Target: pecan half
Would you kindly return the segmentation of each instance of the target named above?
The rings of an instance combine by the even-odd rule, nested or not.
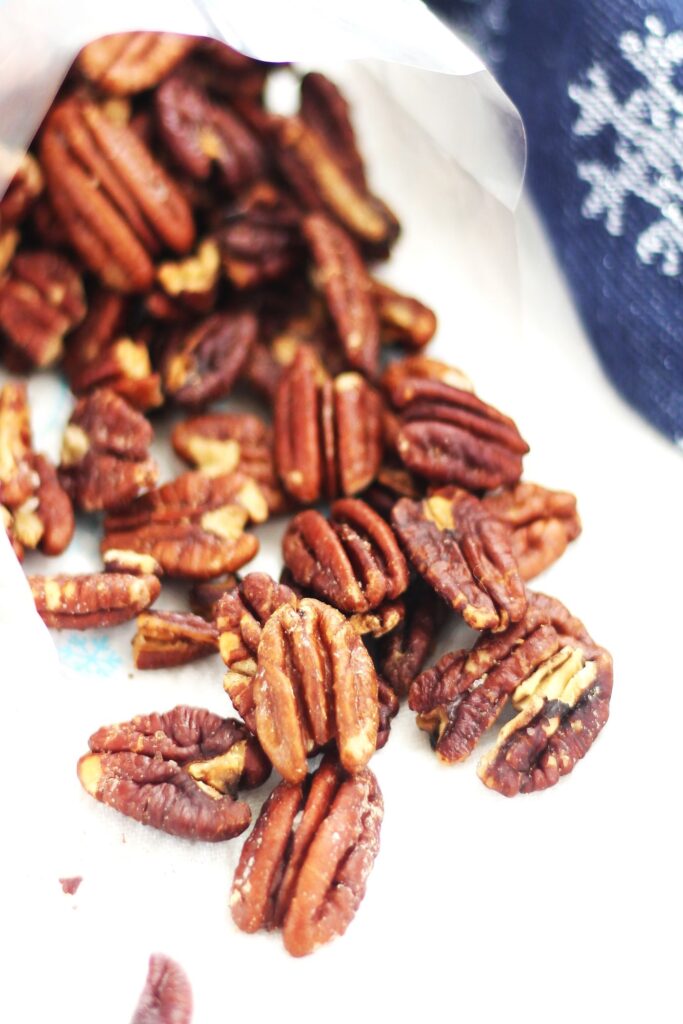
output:
[[[177,962],[162,954],[153,954],[150,958],[145,984],[132,1018],[131,1024],[191,1024],[193,1002],[190,984],[186,974]]]
[[[382,375],[381,384],[392,404],[399,405],[403,400],[406,388],[410,388],[411,381],[422,380],[438,382],[460,391],[473,392],[474,387],[469,377],[459,369],[443,362],[421,354],[417,354],[392,361]]]
[[[71,98],[59,104],[49,115],[41,136],[40,153],[51,202],[73,245],[85,263],[107,286],[123,292],[146,290],[153,284],[154,270],[151,258],[162,243],[179,252],[186,252],[194,243],[194,225],[191,210],[181,191],[152,156],[137,134],[128,126],[114,121],[94,103]]]
[[[73,508],[70,498],[60,484],[56,470],[50,461],[42,454],[32,453],[28,460],[36,475],[37,482],[32,499],[35,503],[34,514],[40,524],[40,535],[39,546],[46,555],[55,556],[61,554],[68,546],[74,533],[75,523]],[[15,514],[15,522],[18,527],[20,509]],[[28,543],[20,536],[21,540],[28,546],[35,546]]]
[[[137,617],[137,630],[133,642],[133,654],[135,666],[140,669],[167,668],[182,665],[217,652],[218,648],[218,632],[215,626],[196,615],[184,612],[145,612]]]
[[[86,310],[82,281],[78,273],[66,258],[50,251],[19,252],[13,259],[9,274],[0,285],[0,328],[15,348],[27,358],[32,365],[43,368],[54,363],[62,353],[64,336],[84,318]]]
[[[28,401],[26,385],[21,382],[7,382],[0,390],[0,503],[12,507],[18,506],[32,495],[35,484],[35,480],[28,457],[31,450],[31,437]]]
[[[285,948],[293,956],[304,956],[346,931],[364,895],[368,876],[378,851],[383,809],[382,797],[375,775],[367,768],[350,777],[331,760],[325,760],[317,771],[302,784],[280,783],[263,806],[253,831],[244,845],[233,883],[230,903],[233,919],[241,930],[252,933],[262,928],[282,927]]]
[[[143,489],[153,485],[157,477],[157,466],[148,455],[148,448],[152,440],[152,428],[148,421],[119,395],[107,387],[96,390],[77,401],[64,434],[59,471],[60,481],[76,505],[85,512],[114,508],[131,500]]]
[[[405,596],[405,612],[396,629],[383,638],[378,651],[377,664],[382,677],[400,698],[406,696],[414,679],[418,676],[431,652],[438,632],[445,619],[446,607],[433,590],[417,580],[410,587]]]
[[[511,550],[508,529],[488,512],[477,498],[458,488],[448,487],[437,491],[420,502],[402,499],[395,504],[391,516],[392,524],[412,563],[425,580],[460,614],[472,629],[500,632],[521,619],[526,609],[526,592]]]
[[[32,154],[26,153],[22,158],[16,171],[0,201],[0,235],[5,228],[19,224],[25,217],[43,190],[44,186],[44,178],[38,162]]]
[[[436,333],[437,321],[435,313],[423,303],[417,299],[403,294],[376,279],[371,279],[372,293],[379,317],[382,345],[397,344],[413,349],[423,349]]]
[[[315,278],[325,295],[329,309],[350,366],[372,378],[377,375],[379,360],[379,320],[372,294],[372,281],[354,242],[344,230],[323,214],[313,212],[302,220],[302,232],[309,245],[315,267]]]
[[[50,628],[82,630],[92,628],[113,626],[131,619],[154,602],[160,593],[161,585],[156,576],[138,576],[122,573],[95,573],[71,576],[63,574],[51,576],[29,575],[28,580],[38,613]]]
[[[98,800],[142,823],[180,837],[214,842],[229,839],[243,832],[250,822],[251,814],[247,804],[234,798],[238,787],[250,788],[261,785],[270,774],[270,767],[256,741],[239,721],[222,718],[204,709],[181,705],[163,714],[140,715],[127,722],[101,728],[89,738],[90,752],[78,761],[78,776],[84,789]]]
[[[283,539],[283,554],[285,563],[298,583],[337,608],[347,613],[366,612],[379,606],[386,598],[393,599],[405,591],[408,585],[408,567],[389,525],[362,500],[349,498],[333,502],[329,521],[315,510],[302,511],[292,520]]]
[[[581,533],[581,525],[574,495],[566,492],[552,491],[534,483],[520,482],[515,486],[485,496],[481,502],[494,516],[511,527],[512,533],[511,547],[523,580],[531,580],[560,557],[564,552],[568,544]]]
[[[362,642],[340,612],[316,600],[305,598],[294,608],[287,604],[276,610],[263,627],[258,648],[258,666],[254,682],[254,718],[257,736],[273,765],[288,782],[301,782],[306,774],[307,754],[335,740],[342,766],[353,773],[365,766],[376,748],[379,715],[376,674],[370,657]]]
[[[363,160],[358,148],[350,114],[349,104],[336,84],[320,72],[309,72],[302,78],[300,90],[300,117],[324,142],[330,152],[336,159],[347,178],[360,190],[366,190],[366,178]]]
[[[178,403],[186,405],[201,405],[229,394],[248,358],[250,350],[256,339],[258,326],[255,316],[249,312],[237,313],[217,313],[201,321],[188,332],[181,332],[172,340],[164,357],[162,371],[165,391]]]
[[[98,85],[107,92],[116,95],[130,95],[156,86],[186,57],[197,44],[197,40],[191,37],[169,33],[147,32],[129,32],[109,35],[94,41],[83,48],[77,59],[78,70],[90,81]]]

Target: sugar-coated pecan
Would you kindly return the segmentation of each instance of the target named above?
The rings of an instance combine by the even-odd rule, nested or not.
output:
[[[80,276],[68,260],[56,253],[48,251],[19,252],[13,259],[9,274],[0,284],[0,329],[14,346],[36,367],[45,367],[53,363],[62,353],[64,336],[84,318],[86,309],[83,287]]]
[[[407,393],[410,398],[411,382],[415,380],[426,380],[444,384],[459,391],[474,392],[474,387],[469,377],[459,369],[443,362],[421,354],[416,354],[392,361],[383,373],[381,379],[381,385],[393,405],[401,406]]]
[[[290,782],[301,782],[306,774],[307,756],[312,751],[335,741],[342,765],[349,771],[358,771],[367,763],[376,747],[379,717],[376,674],[368,651],[340,612],[316,600],[305,598],[294,608],[287,604],[276,610],[263,627],[258,648],[258,666],[254,682],[254,718],[257,736],[274,767]]]
[[[355,243],[343,229],[328,217],[320,213],[311,213],[302,220],[302,231],[309,245],[315,268],[315,279],[324,293],[349,365],[372,378],[377,375],[379,355],[379,319],[372,292],[372,281]]]
[[[418,676],[431,652],[439,629],[445,619],[446,607],[433,590],[418,580],[411,585],[404,599],[405,613],[393,631],[382,639],[376,660],[382,677],[400,698],[406,696],[414,679]]]
[[[452,483],[475,490],[517,483],[522,471],[522,457],[529,449],[512,420],[470,393],[430,379],[408,379],[399,388],[394,388],[391,396],[401,415],[401,427],[397,440],[397,451],[403,462],[412,470],[434,483]]]
[[[48,626],[58,629],[84,629],[113,626],[131,619],[152,604],[159,594],[161,586],[156,576],[138,576],[122,573],[94,573],[73,576],[62,574],[52,576],[30,575],[28,579],[38,613]]]
[[[119,291],[142,291],[150,287],[155,277],[151,257],[162,243],[179,252],[186,252],[194,242],[194,225],[191,210],[181,191],[152,156],[137,134],[128,126],[114,121],[94,103],[71,98],[59,104],[50,114],[41,136],[40,153],[51,202],[73,245],[87,266],[98,275],[104,284]]]
[[[26,153],[22,158],[16,171],[8,186],[7,190],[0,200],[0,233],[6,228],[20,223],[34,204],[44,187],[44,178],[38,162],[32,154]]]
[[[214,307],[221,265],[218,245],[212,238],[206,238],[199,245],[195,253],[179,261],[166,261],[157,268],[157,280],[166,295],[190,310],[205,314]]]
[[[199,616],[184,612],[155,612],[143,612],[137,619],[137,630],[133,642],[133,654],[135,666],[140,669],[152,669],[172,667],[190,662],[217,652],[218,648],[218,632],[215,626]]]
[[[35,507],[35,514],[41,525],[40,549],[47,555],[59,555],[66,549],[72,538],[75,526],[74,513],[70,498],[60,484],[56,470],[50,461],[42,454],[32,453],[29,457],[29,463],[38,477],[34,493]]]
[[[526,609],[525,588],[511,550],[509,532],[506,526],[489,513],[478,499],[464,490],[449,487],[440,489],[420,502],[402,498],[394,507],[391,516],[393,526],[411,562],[428,583],[457,611],[472,629],[502,631],[510,624],[520,620]]]
[[[98,800],[143,823],[180,837],[214,842],[231,838],[243,832],[252,817],[248,805],[234,798],[238,788],[260,786],[270,774],[270,767],[257,742],[238,720],[222,718],[204,709],[180,705],[168,712],[137,716],[129,722],[103,727],[89,738],[89,752],[78,761],[78,775],[84,789]]]
[[[192,177],[201,180],[208,179],[215,164],[225,185],[235,190],[259,176],[265,168],[265,157],[262,145],[246,124],[229,108],[212,102],[207,93],[182,70],[168,79],[156,92],[154,97],[156,117],[160,135],[179,167]]]
[[[113,508],[133,499],[140,491],[154,484],[157,476],[157,466],[148,455],[148,448],[152,439],[152,429],[148,421],[123,398],[110,389],[100,388],[77,401],[64,434],[59,471],[60,481],[76,505],[84,511],[93,511]]]
[[[408,584],[408,570],[406,562],[390,526],[362,500],[350,498],[333,502],[329,521],[314,509],[302,511],[292,520],[283,539],[284,561],[297,583],[340,610],[348,613],[365,612],[378,607],[386,598],[394,599],[404,592]]]
[[[150,958],[145,984],[132,1018],[131,1024],[191,1024],[193,1003],[191,986],[185,972],[177,962],[162,954],[153,954]]]
[[[366,768],[351,777],[331,760],[326,759],[315,773],[297,786],[282,781],[264,804],[254,829],[244,845],[233,883],[230,903],[233,919],[241,930],[252,933],[262,928],[282,927],[285,948],[293,957],[306,955],[345,932],[365,894],[367,879],[378,851],[383,809],[381,792],[374,774]]]
[[[338,87],[326,76],[318,72],[309,72],[302,78],[300,92],[300,117],[324,142],[331,154],[335,157],[344,173],[357,189],[366,190],[366,178],[363,160],[358,148],[350,114],[349,104]]]
[[[236,313],[216,313],[194,325],[189,332],[182,331],[172,340],[164,357],[162,373],[165,391],[178,403],[186,405],[201,405],[225,396],[229,393],[243,368],[256,338],[258,326],[255,316],[248,312]]]
[[[434,336],[437,325],[436,315],[432,310],[419,300],[401,293],[376,279],[372,279],[372,293],[379,317],[382,344],[399,344],[412,349],[422,349]]]
[[[291,271],[302,261],[303,247],[300,229],[301,213],[288,196],[268,181],[262,179],[243,192],[233,205],[221,212],[215,235],[220,251],[224,273],[230,282],[238,289],[251,288],[282,277]]]
[[[511,546],[523,580],[531,580],[560,557],[569,543],[581,533],[581,524],[576,505],[576,498],[568,492],[551,491],[539,485],[527,482],[521,482],[516,485],[485,496],[481,501],[489,511],[512,529]]]
[[[31,437],[28,401],[26,385],[21,382],[7,382],[0,390],[0,503],[12,507],[20,505],[32,495],[35,487],[35,476],[28,457],[31,450]]]
[[[156,86],[184,59],[197,44],[196,38],[169,33],[149,32],[128,32],[105,36],[85,46],[81,51],[77,60],[77,67],[84,77],[107,92],[116,95],[130,95]]]

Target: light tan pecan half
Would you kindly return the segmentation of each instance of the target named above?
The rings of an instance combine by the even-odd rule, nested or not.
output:
[[[156,576],[137,576],[121,573],[94,573],[73,576],[64,574],[51,576],[29,575],[28,580],[38,613],[48,626],[58,629],[83,629],[113,626],[133,618],[156,600],[162,587]]]

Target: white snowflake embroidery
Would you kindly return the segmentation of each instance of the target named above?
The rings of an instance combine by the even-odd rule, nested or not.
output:
[[[597,161],[578,163],[577,170],[580,178],[589,183],[590,190],[582,206],[582,215],[593,220],[604,216],[606,231],[615,236],[623,236],[627,215],[627,198],[634,197],[654,208],[659,216],[638,237],[636,247],[637,256],[645,264],[657,264],[664,275],[676,276],[683,266],[683,95],[676,80],[678,69],[683,66],[683,30],[667,34],[661,19],[651,15],[645,21],[645,36],[633,32],[622,33],[619,42],[621,52],[630,65],[642,75],[647,86],[635,89],[623,104],[616,96],[603,66],[595,63],[587,73],[588,85],[570,84],[569,95],[582,109],[573,131],[579,136],[595,137],[610,126],[616,134],[614,152],[618,162],[613,167]]]
[[[98,676],[111,676],[122,664],[122,658],[113,648],[109,637],[105,634],[98,635],[94,634],[68,633],[61,634],[57,641],[58,654],[63,667],[69,671],[77,673],[87,673]]]

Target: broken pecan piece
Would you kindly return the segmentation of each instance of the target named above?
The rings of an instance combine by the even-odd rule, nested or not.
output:
[[[399,344],[412,349],[421,349],[428,344],[436,332],[437,324],[436,316],[432,310],[417,299],[403,294],[376,279],[371,279],[373,297],[378,313],[381,332],[381,341],[382,345]]]
[[[262,928],[282,927],[285,947],[292,956],[304,956],[346,931],[365,893],[367,879],[378,851],[383,809],[382,797],[375,775],[367,767],[351,777],[327,758],[305,784],[280,783],[263,806],[253,831],[245,843],[234,879],[230,902],[233,919],[241,930],[252,933]]]
[[[250,350],[256,339],[258,325],[255,316],[249,312],[237,313],[217,313],[199,322],[189,332],[181,331],[171,342],[163,360],[162,371],[165,391],[178,403],[190,406],[201,405],[228,395],[248,359]]]
[[[40,548],[46,555],[55,556],[61,554],[68,546],[74,533],[75,523],[73,508],[70,498],[60,484],[56,470],[50,461],[42,454],[32,453],[28,460],[37,477],[37,482],[34,493],[35,509],[34,513],[41,525]]]
[[[418,579],[410,587],[405,596],[405,612],[396,629],[383,638],[379,646],[377,664],[382,677],[400,698],[406,696],[414,679],[418,676],[431,652],[439,629],[445,618],[446,606],[432,589]]]
[[[107,92],[116,95],[130,95],[156,86],[184,59],[197,44],[196,38],[169,33],[148,32],[126,32],[106,36],[90,43],[82,49],[77,59],[78,70],[90,81],[98,85]]]
[[[552,491],[534,483],[520,482],[515,486],[485,496],[481,501],[487,510],[512,529],[511,547],[522,578],[528,582],[561,557],[568,544],[581,533],[581,525],[574,495],[566,492]]]
[[[258,666],[254,682],[254,718],[257,736],[273,765],[288,782],[301,782],[306,774],[308,753],[335,740],[342,766],[354,773],[365,766],[376,748],[379,717],[376,674],[368,651],[340,612],[316,600],[304,598],[295,609],[288,603],[276,610],[263,627],[258,648]]]
[[[238,577],[234,574],[228,574],[223,579],[193,584],[189,592],[189,602],[192,612],[209,622],[213,623],[216,617],[218,603],[224,594],[238,586]]]
[[[77,401],[64,434],[59,471],[60,481],[76,505],[84,511],[94,511],[113,508],[131,500],[142,490],[154,484],[157,477],[157,464],[147,455],[153,434],[150,423],[122,397],[110,389],[100,388]]]
[[[95,573],[72,576],[63,574],[51,576],[29,575],[28,580],[38,613],[50,628],[82,630],[92,628],[113,626],[133,618],[156,600],[162,587],[156,576],[138,576],[122,573]]]
[[[137,630],[133,642],[133,654],[135,666],[139,669],[149,669],[166,668],[182,665],[217,652],[218,648],[218,631],[215,626],[196,615],[184,612],[154,612],[141,613],[137,619]]]
[[[78,761],[78,776],[84,789],[98,800],[142,823],[180,837],[214,842],[229,839],[243,832],[250,822],[251,815],[247,803],[234,799],[238,787],[252,788],[261,785],[270,774],[270,767],[257,742],[238,720],[222,718],[204,709],[181,705],[163,714],[140,715],[125,723],[104,727],[89,738],[90,752]]]
[[[422,354],[417,354],[392,361],[382,375],[380,384],[393,405],[399,405],[405,393],[406,387],[410,388],[410,382],[416,380],[424,380],[438,382],[460,391],[473,392],[474,387],[470,379],[464,372],[457,368]]]
[[[214,307],[220,273],[220,254],[218,246],[212,238],[206,238],[199,244],[196,253],[180,261],[167,261],[161,264],[157,271],[157,279],[165,294],[190,310],[200,313],[207,313]]]
[[[338,500],[332,504],[329,522],[315,510],[306,510],[295,516],[283,538],[283,554],[285,563],[298,583],[340,610],[348,613],[365,612],[378,607],[386,598],[393,599],[405,591],[408,585],[408,567],[389,525],[363,501],[351,498]]]
[[[190,984],[186,974],[179,964],[163,954],[153,954],[150,958],[146,981],[130,1024],[191,1024],[193,1002]]]

